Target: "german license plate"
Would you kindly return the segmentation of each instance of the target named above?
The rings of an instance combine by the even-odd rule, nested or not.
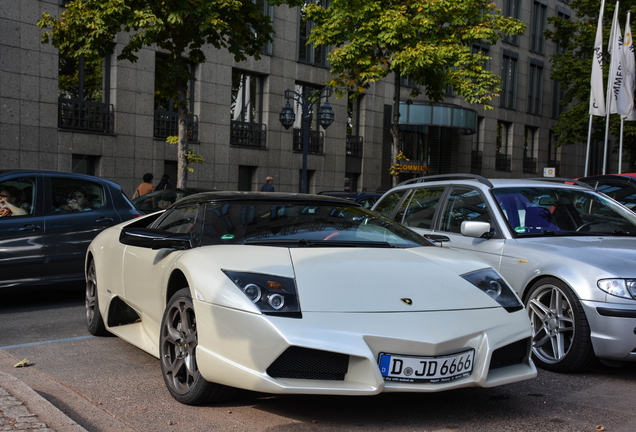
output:
[[[473,349],[459,353],[445,356],[425,357],[380,353],[379,358],[379,365],[381,373],[385,381],[412,383],[420,383],[424,382],[433,383],[441,383],[448,382],[471,375],[473,369],[474,353]]]

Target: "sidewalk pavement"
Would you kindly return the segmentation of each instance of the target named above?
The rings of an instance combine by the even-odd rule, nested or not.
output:
[[[86,432],[86,430],[21,381],[13,376],[6,373],[0,372],[0,431],[19,431],[46,432]]]

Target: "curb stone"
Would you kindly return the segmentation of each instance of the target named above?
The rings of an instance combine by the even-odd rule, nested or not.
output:
[[[83,428],[21,381],[11,375],[0,372],[0,431],[59,432],[88,432]]]

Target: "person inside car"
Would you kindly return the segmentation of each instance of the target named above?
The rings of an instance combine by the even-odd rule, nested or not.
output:
[[[19,206],[18,197],[21,195],[19,190],[12,186],[4,186],[0,191],[0,217],[26,215],[28,212]]]
[[[60,210],[68,212],[81,212],[88,211],[92,210],[86,192],[81,188],[75,188],[69,195],[68,199],[68,203],[61,206]]]

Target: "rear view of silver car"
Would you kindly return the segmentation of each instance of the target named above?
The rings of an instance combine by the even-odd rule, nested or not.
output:
[[[533,327],[533,357],[538,365],[551,371],[568,372],[583,370],[593,365],[597,358],[608,364],[636,360],[636,215],[615,201],[582,184],[578,185],[573,182],[532,180],[491,180],[471,175],[443,175],[415,179],[400,185],[385,194],[373,209],[446,246],[475,253],[486,260],[506,278],[524,301]]]

